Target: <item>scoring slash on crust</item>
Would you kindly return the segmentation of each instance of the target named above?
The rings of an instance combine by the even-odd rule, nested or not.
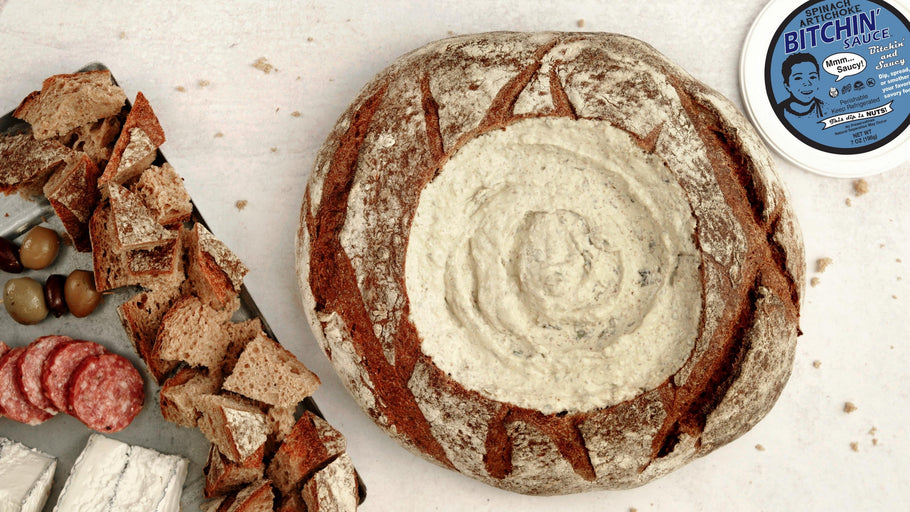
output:
[[[771,158],[752,127],[727,99],[700,83],[642,41],[612,34],[492,33],[445,39],[405,55],[370,82],[340,119],[318,155],[304,199],[297,242],[297,264],[303,302],[315,335],[359,405],[395,440],[429,460],[498,487],[529,494],[553,494],[640,486],[742,435],[769,411],[789,377],[794,354],[805,265],[800,232]],[[427,338],[436,334],[419,328],[420,311],[410,301],[418,292],[408,288],[415,220],[426,193],[475,142],[498,133],[528,133],[550,121],[596,127],[595,132],[617,129],[639,151],[637,159],[657,162],[669,187],[677,187],[691,220],[692,276],[699,289],[701,308],[687,320],[696,332],[686,355],[666,376],[628,396],[594,406],[549,410],[498,399],[494,391],[462,382],[440,354],[428,354]],[[649,177],[630,177],[587,153],[587,167],[608,169],[602,174],[625,184],[625,197],[646,205],[658,222],[667,222],[648,196],[661,186],[641,186]],[[616,274],[655,288],[653,303],[680,278],[679,264],[650,273],[627,267]],[[478,212],[499,183],[485,183],[475,199]],[[449,288],[439,309],[451,308]],[[437,254],[439,260],[452,263],[451,255]],[[476,280],[475,295],[488,283]],[[621,258],[638,249],[618,249]],[[465,366],[484,364],[474,359],[465,359]],[[489,324],[509,323],[494,315]],[[571,153],[581,149],[554,145]],[[514,146],[529,144],[516,136]],[[558,168],[554,175],[576,172]],[[441,280],[427,286],[449,286]],[[541,187],[559,188],[557,181]]]

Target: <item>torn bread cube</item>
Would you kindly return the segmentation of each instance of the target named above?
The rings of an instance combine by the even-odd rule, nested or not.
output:
[[[261,480],[251,484],[237,492],[233,497],[229,497],[226,501],[218,510],[218,512],[272,512],[274,505],[274,495],[270,481],[266,480]]]
[[[302,497],[298,492],[290,495],[282,495],[281,499],[278,503],[275,509],[275,512],[297,512],[306,511],[307,509]]]
[[[289,494],[300,488],[301,484],[319,468],[346,451],[346,443],[344,437],[326,421],[309,411],[305,411],[292,430],[285,438],[270,462],[267,471],[268,476],[283,494]]]
[[[81,252],[91,251],[91,241],[89,235],[89,222],[100,197],[97,188],[97,182],[100,171],[94,162],[84,153],[79,153],[68,159],[64,168],[52,175],[43,188],[43,192],[60,219],[75,248]]]
[[[201,415],[197,425],[201,432],[229,459],[235,462],[243,461],[265,444],[269,432],[264,413],[256,407],[235,398],[221,395],[203,395],[198,398],[198,405]]]
[[[330,463],[316,472],[304,485],[301,494],[306,505],[307,512],[352,512],[357,509],[358,501],[358,489],[354,467],[348,453],[343,453]]]
[[[162,283],[176,282],[183,276],[182,257],[182,247],[179,236],[170,241],[152,249],[119,250],[113,212],[109,202],[102,202],[96,207],[89,224],[89,232],[92,249],[92,255],[96,289],[100,292],[131,285],[140,285],[147,288],[157,288]]]
[[[106,70],[54,75],[44,80],[41,90],[29,94],[14,112],[12,116],[30,123],[36,140],[43,140],[67,134],[77,128],[103,118],[118,114],[126,102],[126,97],[122,89],[113,83],[110,72]]]
[[[43,508],[51,490],[57,459],[44,453],[8,439],[0,437],[0,510],[12,512],[40,512]]]
[[[140,198],[121,185],[113,184],[108,184],[107,188],[114,221],[116,248],[120,251],[143,249],[153,249],[176,241],[179,232],[167,229],[156,221],[153,215]]]
[[[284,407],[270,406],[266,411],[266,420],[273,438],[276,442],[280,443],[284,441],[287,435],[291,433],[296,423],[295,415],[297,407]]]
[[[261,332],[253,341],[249,342],[241,354],[231,374],[224,380],[223,389],[234,392],[264,403],[281,407],[293,407],[316,390],[320,383],[318,377],[307,368],[290,352]]]
[[[184,241],[187,255],[187,274],[192,283],[193,288],[200,297],[216,308],[223,308],[238,298],[242,285],[244,276],[248,273],[248,269],[229,248],[200,223],[196,223],[193,228],[188,230]]]
[[[293,429],[296,422],[296,413],[297,407],[285,407],[267,406],[263,404],[260,408],[266,413],[266,421],[270,432],[266,444],[266,453],[271,456],[277,451],[286,437]]]
[[[220,378],[216,375],[201,369],[190,367],[183,367],[170,378],[165,381],[160,391],[160,409],[164,419],[182,426],[197,427],[200,415],[199,397],[214,394],[220,387]]]
[[[263,332],[261,320],[257,317],[240,322],[229,322],[224,325],[229,341],[227,352],[221,364],[221,370],[224,375],[229,375],[233,370],[241,354],[248,344]]]
[[[188,461],[180,456],[163,454],[140,446],[134,446],[94,433],[75,462],[54,509],[55,512],[62,512],[90,510],[94,512],[176,512],[180,509],[180,499],[187,472]]]
[[[183,259],[183,251],[182,238],[178,235],[172,240],[152,249],[138,249],[126,252],[124,256],[130,278],[146,289],[158,290],[164,288],[172,289],[177,288],[187,289],[185,269]]]
[[[155,343],[154,356],[164,360],[185,362],[190,365],[218,369],[225,356],[230,341],[227,337],[227,332],[223,327],[229,318],[225,312],[219,311],[204,303],[196,296],[189,295],[179,298],[162,319]]]
[[[263,445],[249,456],[238,462],[232,461],[218,450],[216,446],[212,445],[204,471],[205,479],[204,494],[207,499],[235,491],[251,483],[262,479],[264,474],[264,466],[263,461],[265,450]]]
[[[129,250],[124,253],[130,279],[142,286],[149,288],[155,287],[157,283],[163,280],[169,282],[171,277],[181,269],[181,247],[179,236],[157,247],[146,249],[139,249]]]
[[[152,290],[140,292],[127,301],[118,306],[117,312],[126,333],[136,351],[146,364],[149,371],[159,384],[163,383],[165,378],[176,366],[176,362],[164,360],[156,356],[154,352],[154,346],[162,318],[182,294],[179,289],[166,286]]]
[[[165,141],[165,136],[158,119],[145,96],[139,92],[123,125],[121,133],[115,145],[110,159],[99,181],[103,193],[109,183],[118,184],[127,184],[138,176],[154,162],[157,156],[157,150]]]
[[[89,224],[89,231],[91,243],[95,286],[98,292],[102,292],[138,283],[138,278],[130,273],[126,255],[117,250],[116,235],[113,216],[109,203],[102,203],[96,207]]]
[[[142,173],[132,189],[135,194],[139,196],[152,214],[156,222],[164,226],[170,226],[179,225],[189,220],[193,209],[191,199],[184,186],[182,179],[170,164],[165,163],[161,166],[151,166]]]
[[[54,140],[37,141],[30,133],[13,135],[0,135],[0,192],[9,195],[16,192],[25,197],[40,195],[43,191],[43,187],[53,173],[64,166],[66,159],[73,155],[73,151]]]
[[[122,128],[122,121],[120,115],[113,115],[76,128],[67,134],[57,138],[64,145],[77,151],[85,153],[102,172],[111,156],[113,148]]]

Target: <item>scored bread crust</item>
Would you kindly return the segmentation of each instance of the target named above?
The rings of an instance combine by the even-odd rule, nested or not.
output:
[[[528,494],[555,494],[635,487],[667,473],[745,433],[771,409],[790,374],[796,342],[805,263],[800,232],[772,160],[753,128],[729,100],[697,81],[646,43],[622,35],[571,33],[502,33],[462,36],[439,41],[405,55],[368,83],[338,122],[318,154],[302,205],[296,248],[297,272],[305,310],[313,332],[352,395],[379,426],[405,447],[431,461],[501,488]],[[410,229],[421,193],[453,154],[476,137],[531,117],[602,120],[628,133],[642,149],[663,161],[684,191],[696,223],[695,244],[699,250],[702,309],[694,347],[681,368],[655,388],[614,405],[588,411],[548,414],[491,399],[458,383],[421,350],[421,339],[410,316],[404,265]],[[342,243],[342,228],[359,234],[355,242]]]

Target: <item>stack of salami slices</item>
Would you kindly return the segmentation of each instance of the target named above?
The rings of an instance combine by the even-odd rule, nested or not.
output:
[[[100,344],[90,341],[76,340],[66,336],[44,336],[23,347],[9,348],[0,343],[0,414],[13,420],[30,425],[40,424],[60,412],[67,413],[97,432],[110,433],[120,431],[130,424],[142,408],[145,396],[144,383],[138,371],[126,358],[108,351]]]

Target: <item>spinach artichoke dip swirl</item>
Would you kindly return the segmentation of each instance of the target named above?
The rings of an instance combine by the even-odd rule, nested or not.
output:
[[[490,398],[546,413],[584,411],[613,405],[654,388],[679,369],[686,360],[696,339],[702,304],[699,259],[693,239],[695,223],[682,187],[660,159],[643,151],[627,133],[602,121],[543,118],[524,120],[473,139],[453,155],[436,178],[422,191],[412,226],[405,264],[405,279],[413,321],[422,339],[423,352],[465,387]]]

